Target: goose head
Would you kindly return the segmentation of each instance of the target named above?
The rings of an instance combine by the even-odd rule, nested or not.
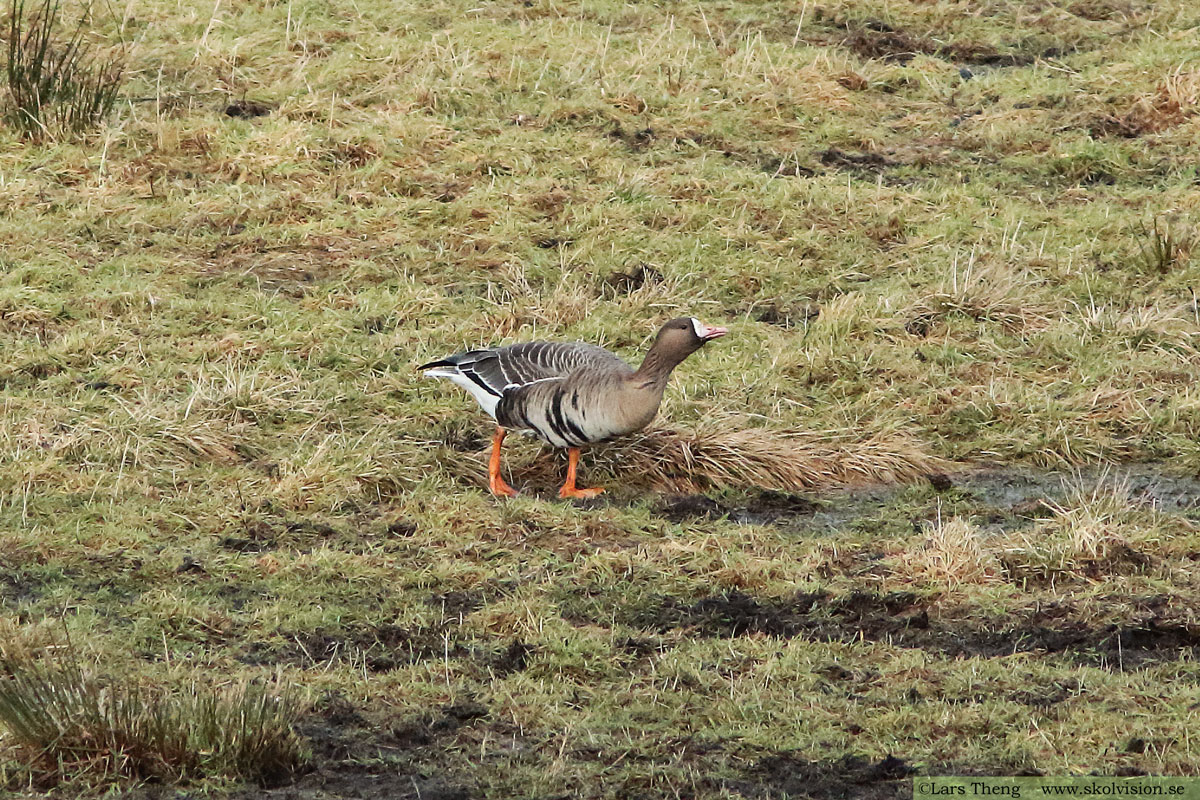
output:
[[[682,317],[667,321],[659,331],[652,349],[658,351],[666,360],[678,363],[710,341],[727,334],[727,328],[707,325],[694,317]]]

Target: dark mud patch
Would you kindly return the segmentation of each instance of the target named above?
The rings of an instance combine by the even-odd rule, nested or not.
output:
[[[241,611],[248,605],[263,601],[270,601],[276,599],[276,595],[259,583],[251,582],[230,581],[218,585],[215,590],[215,596],[219,598],[233,611]]]
[[[516,672],[523,671],[528,665],[530,657],[535,651],[533,647],[519,640],[514,640],[498,655],[488,660],[488,665],[497,677],[503,677]]]
[[[43,595],[48,585],[45,579],[23,575],[18,571],[0,570],[0,607],[6,607],[10,608],[35,601]]]
[[[660,271],[645,263],[640,263],[626,272],[620,271],[615,271],[609,274],[604,280],[604,289],[602,293],[614,297],[628,295],[648,285],[656,285],[662,283],[664,276]]]
[[[775,177],[812,177],[817,175],[818,171],[801,163],[797,157],[793,156],[763,155],[758,157],[761,171]]]
[[[1095,138],[1115,137],[1133,139],[1162,132],[1187,122],[1189,114],[1179,104],[1162,95],[1150,98],[1130,98],[1126,100],[1128,107],[1123,113],[1102,113],[1085,116],[1078,126]]]
[[[447,777],[428,776],[425,769],[406,765],[398,767],[387,760],[381,761],[376,760],[368,763],[348,761],[317,768],[288,785],[271,789],[255,787],[238,790],[226,795],[231,800],[259,800],[263,798],[277,798],[281,800],[329,800],[333,798],[354,798],[358,800],[475,800],[484,796],[475,789]],[[172,800],[179,795],[173,790],[169,793],[145,795],[146,800]]]
[[[854,755],[847,755],[835,761],[809,761],[793,754],[781,753],[763,758],[746,771],[744,779],[732,782],[729,788],[745,797],[766,800],[778,798],[804,797],[834,800],[838,798],[863,798],[882,800],[908,796],[911,792],[911,782],[906,779],[917,771],[903,759],[890,755],[882,759],[873,760]]]
[[[299,725],[299,731],[311,744],[315,758],[315,769],[285,789],[233,796],[238,797],[285,797],[289,800],[322,800],[327,797],[386,798],[433,798],[467,800],[481,796],[475,789],[448,775],[437,775],[438,757],[459,730],[485,722],[490,716],[489,708],[469,698],[445,705],[422,716],[389,721],[370,717],[337,692],[326,692],[316,703],[312,713]]]
[[[315,756],[321,761],[349,758],[358,751],[360,742],[365,738],[365,733],[369,728],[369,724],[356,707],[338,691],[327,691],[321,695],[310,714],[297,726],[298,732],[310,742]]]
[[[617,124],[609,132],[609,138],[621,141],[631,150],[637,152],[644,150],[654,143],[659,138],[657,133],[650,127],[628,130]]]
[[[855,172],[867,172],[876,173],[891,168],[902,166],[900,162],[894,161],[876,153],[852,153],[833,147],[820,152],[816,155],[821,163],[828,167]]]
[[[816,303],[789,304],[782,301],[770,301],[759,305],[753,311],[751,316],[758,321],[787,329],[810,322],[820,316],[820,305]]]
[[[934,56],[958,63],[979,66],[1006,67],[1026,66],[1033,63],[1040,57],[1055,57],[1061,53],[1052,48],[1036,55],[1021,51],[1003,52],[992,46],[975,42],[942,43],[925,36],[898,29],[879,20],[869,20],[859,23],[846,23],[847,33],[839,43],[861,57],[905,64],[918,55]]]
[[[279,798],[283,800],[328,800],[332,798],[355,798],[359,800],[473,800],[483,796],[469,787],[436,777],[425,777],[418,773],[399,773],[392,767],[348,764],[333,768],[316,770],[291,786],[273,790],[244,790],[228,795],[233,800],[257,800],[261,798]]]
[[[1106,21],[1115,19],[1137,17],[1139,11],[1144,10],[1145,6],[1128,0],[1081,0],[1067,6],[1067,11],[1076,16],[1091,21]]]
[[[314,705],[312,710],[298,725],[298,731],[309,739],[321,765],[346,760],[363,760],[378,756],[381,751],[406,751],[433,744],[437,738],[489,717],[489,709],[469,697],[431,710],[425,715],[390,720],[378,718],[357,707],[338,691],[331,690],[323,693]]]
[[[228,104],[224,109],[224,115],[233,118],[239,118],[246,119],[269,115],[274,110],[274,106],[263,102],[252,100],[241,100]]]
[[[432,595],[427,601],[427,605],[441,609],[443,617],[460,618],[480,609],[485,605],[485,596],[482,592],[472,591],[451,591]]]
[[[728,507],[707,496],[699,494],[666,497],[653,508],[657,515],[665,518],[674,523],[681,523],[698,519],[710,519],[728,516],[731,511]]]
[[[250,520],[244,522],[219,540],[220,546],[225,549],[241,553],[253,553],[266,551],[274,549],[278,546],[278,532],[271,524],[260,520]]]
[[[760,490],[743,496],[734,496],[724,502],[699,494],[668,496],[655,506],[655,513],[673,522],[682,523],[698,519],[712,519],[726,517],[732,521],[744,524],[773,524],[789,522],[799,517],[810,517],[824,506],[802,495],[771,490]]]
[[[408,629],[393,625],[367,626],[344,629],[319,628],[312,631],[281,632],[281,642],[254,642],[239,660],[250,665],[285,665],[308,669],[328,664],[345,662],[360,666],[370,673],[384,672],[432,658],[459,657],[467,654],[467,648],[451,636],[447,624]]]
[[[220,546],[227,550],[242,553],[255,553],[275,550],[280,548],[309,549],[323,542],[341,537],[341,532],[332,525],[316,519],[271,520],[257,519],[247,519],[228,529],[228,533],[219,540]]]
[[[902,592],[883,594],[856,592],[841,596],[804,592],[782,600],[759,599],[737,591],[688,602],[664,596],[640,606],[617,610],[616,619],[637,628],[667,632],[680,629],[691,636],[734,637],[758,634],[782,638],[800,637],[818,641],[854,642],[871,641],[937,652],[953,658],[997,658],[1019,653],[1059,654],[1079,664],[1121,670],[1134,669],[1144,664],[1200,656],[1200,629],[1157,616],[1129,625],[1089,626],[1082,622],[1063,620],[1057,610],[1038,611],[1019,616],[989,619],[973,624],[957,624],[931,619],[926,605],[913,594]]]
[[[385,530],[388,535],[394,537],[407,538],[416,535],[419,529],[416,523],[408,519],[401,518],[386,523]]]
[[[944,473],[931,473],[926,475],[926,479],[935,491],[942,492],[948,492],[954,488],[954,481],[950,476]]]
[[[460,453],[472,453],[477,452],[488,444],[489,440],[478,430],[468,428],[463,430],[449,430],[444,432],[439,439],[442,444]]]

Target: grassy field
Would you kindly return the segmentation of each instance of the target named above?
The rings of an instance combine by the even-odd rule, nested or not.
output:
[[[96,682],[170,696],[270,684],[294,707],[309,765],[292,786],[268,790],[204,769],[187,779],[187,797],[552,798],[905,797],[910,774],[1200,774],[1200,530],[1200,313],[1193,288],[1200,282],[1200,7],[1182,0],[616,2],[609,0],[138,2],[93,9],[96,46],[128,48],[130,75],[110,124],[82,139],[31,143],[0,126],[0,654],[8,664],[74,662]],[[677,370],[656,430],[585,454],[580,482],[609,487],[602,499],[572,505],[554,497],[566,459],[527,440],[507,448],[514,501],[486,494],[487,419],[452,385],[420,380],[412,366],[471,345],[544,337],[601,343],[636,361],[660,323],[683,314],[731,329]],[[0,729],[0,789],[19,795],[181,797],[130,758],[36,751]]]

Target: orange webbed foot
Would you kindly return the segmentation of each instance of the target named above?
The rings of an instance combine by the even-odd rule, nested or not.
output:
[[[519,493],[506,483],[501,480],[500,482],[490,481],[489,485],[490,490],[493,495],[507,497],[516,497]]]
[[[589,488],[565,487],[560,488],[559,497],[565,499],[573,498],[584,499],[592,498],[604,492],[603,487]]]
[[[559,493],[559,497],[564,499],[573,498],[585,499],[594,497],[603,492],[604,488],[576,488],[577,467],[580,453],[579,447],[573,447],[568,449],[568,469],[566,480]]]

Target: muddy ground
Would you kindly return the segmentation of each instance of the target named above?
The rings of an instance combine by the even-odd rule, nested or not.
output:
[[[1121,625],[1092,626],[1071,617],[1070,608],[1052,603],[1023,614],[964,622],[931,617],[927,603],[913,593],[857,590],[844,593],[804,592],[779,600],[733,590],[700,597],[596,595],[584,584],[575,603],[564,597],[564,617],[574,625],[628,626],[639,632],[620,643],[631,665],[670,649],[679,638],[761,636],[851,643],[867,641],[920,650],[953,659],[995,659],[1018,653],[1034,653],[1074,665],[1121,671],[1200,656],[1200,630],[1165,614],[1166,599],[1142,598],[1139,617]],[[417,718],[388,719],[328,692],[301,726],[315,754],[310,770],[285,786],[244,788],[233,797],[302,800],[349,797],[384,800],[468,800],[485,796],[483,788],[444,767],[444,753],[471,750],[481,739],[509,742],[506,751],[491,758],[517,758],[540,747],[477,701],[459,701]],[[675,744],[674,756],[700,763],[707,789],[745,798],[889,798],[907,796],[913,773],[1013,774],[1021,765],[915,764],[899,752],[874,761],[849,754],[821,763],[786,752],[745,752],[737,741],[698,742],[686,737]],[[1029,526],[1078,486],[1105,480],[1124,480],[1133,500],[1189,516],[1200,512],[1200,480],[1147,467],[1112,474],[1097,472],[1070,475],[1010,469],[984,469],[927,478],[931,488],[948,507],[969,508],[988,530],[1007,531]],[[253,645],[242,657],[247,663],[311,666],[353,658],[369,673],[383,673],[400,665],[449,656],[466,659],[498,677],[525,669],[536,649],[518,639],[493,649],[458,640],[457,629],[445,625],[437,629],[407,630],[394,626],[293,632],[284,646]],[[771,526],[789,536],[830,537],[847,528],[873,525],[912,487],[872,487],[821,496],[763,492],[665,497],[654,502],[654,514],[672,522],[693,525],[723,518],[742,524]],[[1045,710],[1071,697],[1078,687],[1061,681],[1014,693],[1007,700]],[[432,593],[427,602],[462,617],[488,605],[486,592]],[[828,685],[852,693],[870,677],[832,663],[823,674]],[[907,702],[983,702],[984,697],[924,697],[913,691]],[[135,794],[148,799],[188,797],[165,788],[145,787]],[[637,787],[615,788],[614,797],[639,797]],[[613,754],[577,752],[571,757],[604,760]]]

